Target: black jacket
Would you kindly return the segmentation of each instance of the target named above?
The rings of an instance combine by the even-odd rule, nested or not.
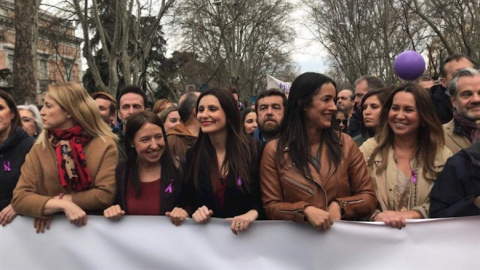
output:
[[[160,198],[160,214],[165,216],[165,212],[171,211],[174,207],[179,206],[179,196],[181,191],[182,183],[182,179],[175,179],[167,174],[167,170],[162,170],[160,182],[160,188],[161,194],[159,194]],[[128,216],[128,210],[126,204],[126,194],[127,186],[128,182],[126,178],[126,172],[127,168],[126,163],[126,159],[119,162],[116,168],[116,203],[113,204],[119,204],[122,210],[126,210],[125,211]],[[168,187],[171,183],[171,188]],[[129,168],[132,169],[138,169],[136,168]]]
[[[348,127],[348,134],[353,138],[359,135],[361,135],[361,124],[362,120],[361,111],[362,110],[356,109],[356,105],[355,108],[355,110],[351,117],[350,116]]]
[[[242,181],[241,188],[237,188],[237,176],[230,172],[227,177],[227,185],[224,197],[224,208],[222,209],[213,191],[209,177],[208,164],[205,162],[201,164],[200,173],[198,177],[198,190],[196,189],[192,179],[188,179],[189,173],[186,173],[187,179],[183,188],[181,197],[182,203],[182,207],[187,211],[190,216],[200,207],[205,205],[209,209],[213,211],[213,217],[222,218],[228,218],[244,214],[253,209],[257,210],[258,214],[258,219],[265,219],[265,213],[262,205],[259,178],[259,167],[264,145],[264,142],[256,141],[258,153],[257,157],[254,157],[254,161],[251,168],[251,178],[253,181],[249,187],[250,192],[247,192],[245,182]],[[187,151],[185,168],[189,169],[192,162],[193,150],[194,146]]]
[[[480,215],[480,209],[474,203],[474,198],[480,195],[480,142],[478,142],[462,150],[448,160],[443,170],[439,175],[432,189],[430,196],[431,201],[430,208],[430,217],[435,218]]]
[[[445,93],[446,89],[441,84],[432,86],[430,90],[429,89],[430,96],[438,117],[442,124],[447,123],[452,120],[453,116],[453,106],[450,99],[450,96]]]
[[[18,126],[12,135],[8,137],[6,141],[0,146],[0,211],[4,208],[9,205],[12,199],[12,193],[18,181],[23,163],[24,163],[26,154],[29,152],[34,143],[34,139],[25,132],[22,127]]]

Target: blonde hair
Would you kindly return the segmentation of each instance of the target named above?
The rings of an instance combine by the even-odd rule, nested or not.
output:
[[[53,99],[67,112],[71,115],[76,124],[82,126],[85,132],[94,137],[98,136],[102,138],[109,137],[117,141],[117,136],[112,132],[110,128],[101,118],[99,108],[93,99],[83,87],[77,83],[69,82],[67,83],[58,83],[49,85],[47,89],[47,94]],[[48,131],[44,129],[36,142],[44,146],[49,145],[48,138]]]

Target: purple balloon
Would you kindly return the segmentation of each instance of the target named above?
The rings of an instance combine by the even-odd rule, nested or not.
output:
[[[395,58],[394,65],[394,69],[397,76],[404,80],[408,80],[409,81],[414,80],[423,75],[426,66],[425,62],[423,58],[420,54],[412,50],[408,50],[401,53]]]

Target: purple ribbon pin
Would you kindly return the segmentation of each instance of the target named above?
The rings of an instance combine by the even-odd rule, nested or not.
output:
[[[4,169],[4,171],[11,171],[11,167],[9,166],[11,166],[10,161],[4,161],[3,165]]]
[[[165,190],[166,193],[172,193],[173,191],[172,185],[173,181],[173,179],[171,179],[169,184]]]
[[[238,186],[241,186],[243,182],[242,179],[243,178],[239,175],[236,182]]]

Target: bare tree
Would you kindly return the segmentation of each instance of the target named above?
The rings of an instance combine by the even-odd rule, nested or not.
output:
[[[176,11],[184,16],[177,20],[183,32],[184,49],[192,51],[195,58],[193,62],[195,72],[191,82],[197,84],[205,83],[237,86],[240,90],[242,99],[255,94],[264,88],[266,74],[276,75],[280,73],[287,73],[289,69],[295,69],[290,58],[294,34],[293,30],[289,23],[289,17],[293,10],[293,6],[284,0],[247,0],[241,1],[235,0],[229,1],[183,0]],[[195,66],[200,62],[207,64],[205,69],[200,69]]]
[[[96,90],[104,90],[115,96],[121,77],[126,85],[143,85],[146,79],[147,59],[152,49],[152,42],[160,27],[160,21],[176,0],[117,0],[113,1],[95,0],[88,1],[74,0],[64,0],[61,5],[55,7],[67,16],[75,17],[78,21],[83,33],[84,45],[83,53],[93,78]],[[100,68],[95,60],[95,56],[101,50],[108,67],[108,78],[102,78]],[[105,2],[112,15],[109,19],[111,23],[107,25],[102,20],[99,5]],[[93,42],[91,28],[98,34],[100,43],[97,47]]]
[[[20,105],[26,102],[32,103],[36,103],[36,63],[38,28],[38,11],[40,0],[15,0],[15,33],[16,31],[13,67],[13,94]]]
[[[433,60],[433,65],[448,55],[459,53],[463,53],[468,55],[478,62],[480,59],[480,3],[476,0],[431,0],[427,1],[419,0],[401,0],[405,5],[419,16],[422,20],[428,24],[430,31],[436,36],[431,41],[429,53],[432,58],[437,58],[437,60]],[[438,73],[437,64],[434,69]]]
[[[396,0],[387,0],[379,1],[369,0],[347,1],[323,0],[305,0],[309,16],[314,19],[308,24],[317,40],[328,50],[333,68],[332,73],[339,75],[343,74],[344,78],[352,83],[360,76],[370,74],[380,77],[388,83],[392,83],[398,80],[394,74],[392,67],[395,56],[407,49],[414,49],[422,53],[427,43],[425,32],[424,22],[416,17],[414,13],[401,2]]]

